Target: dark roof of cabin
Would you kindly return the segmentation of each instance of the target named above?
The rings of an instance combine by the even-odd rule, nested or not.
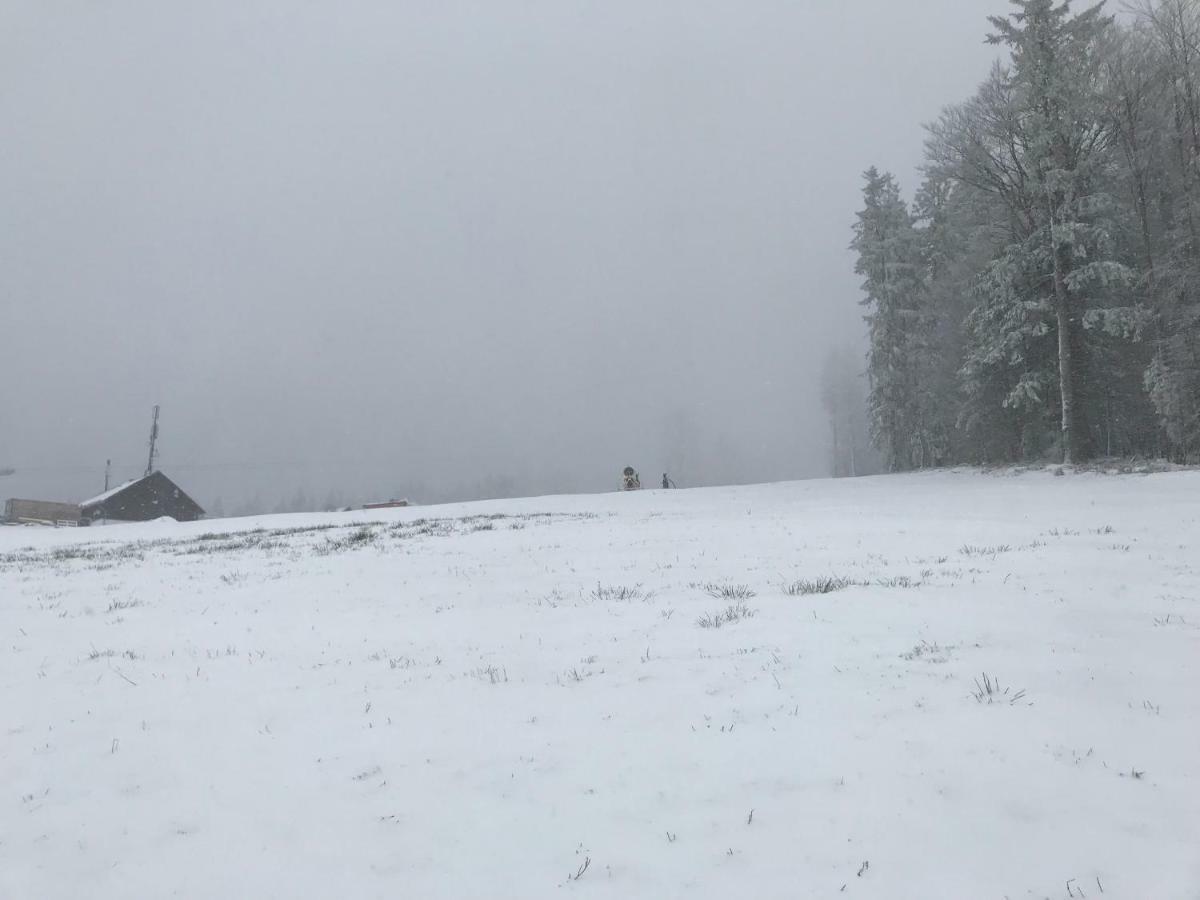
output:
[[[174,501],[197,517],[204,515],[206,511],[161,471],[154,471],[150,475],[129,481],[92,498],[81,502],[79,506],[84,512],[102,508],[111,501],[120,499],[123,494],[134,495],[143,491],[168,490],[172,492]]]

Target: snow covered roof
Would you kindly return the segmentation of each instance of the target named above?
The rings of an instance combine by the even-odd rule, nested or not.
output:
[[[93,506],[101,503],[149,476],[143,476],[143,477],[132,479],[94,497],[80,502],[79,506],[82,508]]]

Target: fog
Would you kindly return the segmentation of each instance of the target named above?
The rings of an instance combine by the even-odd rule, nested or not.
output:
[[[107,458],[118,481],[144,469],[151,407],[162,404],[159,466],[205,506],[267,509],[301,491],[314,505],[412,493],[415,499],[614,489],[626,464],[654,483],[666,469],[681,486],[812,477],[828,472],[828,432],[816,389],[823,357],[832,346],[861,344],[863,322],[848,244],[863,168],[876,163],[912,183],[927,120],[971,90],[996,56],[983,42],[986,14],[1005,11],[1003,0],[757,0],[753,2],[524,0],[465,2],[246,0],[183,4],[148,0],[0,0],[0,469],[0,495],[78,500],[102,489]]]

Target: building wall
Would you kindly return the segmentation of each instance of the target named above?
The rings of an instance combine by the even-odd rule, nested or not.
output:
[[[73,504],[57,502],[20,499],[13,498],[7,501],[5,505],[5,519],[12,521],[27,519],[56,522],[61,521],[78,522],[80,518],[80,508]]]

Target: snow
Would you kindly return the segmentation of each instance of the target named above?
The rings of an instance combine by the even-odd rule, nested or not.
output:
[[[0,768],[0,898],[252,897],[947,898],[1197,898],[1200,881],[1200,474],[1011,476],[955,472],[702,490],[530,499],[442,507],[75,530],[0,529],[0,696],[4,697]],[[739,620],[704,629],[697,620],[739,603],[707,595],[705,585],[753,591]],[[829,575],[862,582],[828,594],[788,596],[781,585]],[[996,703],[972,697],[985,673],[1001,683]]]

